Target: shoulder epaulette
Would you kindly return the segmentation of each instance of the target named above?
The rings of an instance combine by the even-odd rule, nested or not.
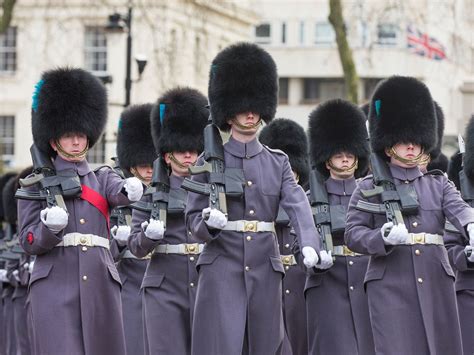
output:
[[[112,169],[112,167],[108,165],[103,165],[96,167],[93,171],[94,173],[98,173],[99,172],[103,169],[107,168],[108,169]]]
[[[269,151],[273,153],[284,155],[285,155],[287,154],[283,152],[283,151],[279,149],[275,149],[271,148],[264,144],[261,145]]]
[[[439,175],[445,176],[445,173],[441,170],[437,169],[433,169],[433,170],[428,171],[422,175],[428,175],[441,176]]]

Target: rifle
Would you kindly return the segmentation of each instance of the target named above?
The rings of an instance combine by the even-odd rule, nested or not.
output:
[[[378,154],[373,152],[369,155],[375,188],[370,190],[361,190],[362,196],[366,198],[372,197],[376,195],[380,195],[382,200],[382,204],[377,204],[359,200],[356,205],[356,209],[366,212],[377,214],[385,214],[388,222],[393,222],[394,225],[404,224],[402,212],[408,214],[413,214],[417,213],[419,204],[414,186],[404,184],[396,185],[395,184],[388,165]],[[386,237],[391,230],[385,230]]]
[[[19,180],[21,188],[16,191],[15,197],[19,199],[34,200],[46,200],[48,207],[58,206],[68,211],[64,201],[64,197],[74,197],[80,194],[81,190],[81,184],[76,172],[71,169],[65,170],[57,173],[51,159],[34,144],[30,148],[33,165],[33,175],[24,179]],[[41,187],[39,192],[22,189],[39,183]]]

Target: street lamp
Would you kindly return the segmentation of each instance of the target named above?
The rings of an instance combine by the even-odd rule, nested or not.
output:
[[[132,7],[128,6],[128,15],[122,15],[118,13],[114,13],[109,16],[108,23],[106,26],[106,31],[113,33],[122,33],[126,28],[127,30],[126,64],[125,91],[125,98],[124,107],[128,107],[130,104],[130,99],[132,82],[131,75],[131,64],[132,42],[131,30],[132,28]],[[141,75],[145,67],[147,62],[144,57],[137,57],[136,59],[138,66],[139,74]]]

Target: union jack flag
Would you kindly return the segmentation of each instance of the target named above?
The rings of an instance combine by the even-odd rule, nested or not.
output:
[[[427,33],[422,32],[410,24],[407,28],[407,47],[411,52],[421,56],[436,60],[442,60],[446,59],[446,55],[445,48],[441,43],[434,38],[429,36]]]

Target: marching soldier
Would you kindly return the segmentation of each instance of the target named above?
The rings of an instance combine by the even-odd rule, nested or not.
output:
[[[298,265],[292,249],[296,241],[296,235],[291,230],[288,216],[284,210],[280,208],[275,222],[279,248],[286,275],[283,280],[282,289],[283,316],[285,331],[285,339],[289,340],[289,345],[284,345],[284,349],[289,346],[289,351],[283,350],[284,354],[302,355],[307,353],[308,346],[306,334],[306,309],[304,297],[304,289],[306,274]],[[282,150],[288,157],[292,171],[298,184],[303,187],[307,184],[309,167],[308,156],[308,144],[306,135],[303,128],[294,121],[287,119],[275,119],[267,126],[263,128],[259,136],[259,141],[270,148]]]
[[[437,138],[436,119],[432,97],[427,87],[415,78],[394,76],[381,82],[377,87],[372,97],[369,115],[370,139],[372,150],[379,158],[388,160],[388,169],[394,184],[388,182],[389,176],[384,176],[382,184],[384,204],[379,195],[364,197],[363,191],[374,189],[374,177],[370,176],[361,181],[351,197],[348,211],[345,238],[348,246],[352,251],[371,255],[365,280],[376,353],[393,354],[462,354],[461,337],[454,288],[454,277],[443,243],[444,224],[446,218],[469,239],[468,233],[474,242],[474,213],[444,175],[435,173],[423,175],[417,166],[424,152],[429,151],[435,146]],[[368,212],[370,202],[387,213],[383,214]]]
[[[188,194],[186,221],[189,232],[206,244],[197,264],[199,277],[193,326],[192,354],[277,354],[281,352],[284,333],[282,313],[281,282],[284,272],[276,239],[274,223],[280,205],[287,213],[302,248],[306,267],[313,267],[319,261],[317,232],[312,220],[311,211],[303,190],[296,182],[286,154],[263,146],[256,137],[262,121],[269,123],[273,118],[276,110],[278,83],[275,63],[269,54],[255,44],[241,43],[226,48],[217,55],[212,62],[208,90],[212,119],[219,129],[232,132],[229,139],[223,146],[224,175],[205,173],[193,176],[193,182],[226,188],[226,202],[219,189],[219,208],[210,208],[217,202],[204,195],[193,193]],[[238,171],[243,184],[243,191],[228,191],[225,177]],[[196,165],[202,165],[207,156],[202,156]]]
[[[123,180],[108,167],[92,171],[85,157],[89,147],[93,146],[101,135],[106,122],[107,110],[106,90],[97,78],[84,70],[71,68],[61,68],[44,72],[33,96],[32,117],[33,140],[40,151],[52,158],[58,180],[80,183],[80,193],[63,199],[57,191],[48,201],[49,207],[43,201],[20,200],[18,204],[20,236],[21,245],[28,254],[37,256],[29,284],[30,311],[34,329],[32,350],[38,354],[125,354],[125,348],[120,296],[121,282],[109,250],[109,209],[119,205],[126,205],[141,198],[143,191],[141,182],[135,177]]]
[[[123,286],[121,292],[125,338],[128,354],[144,354],[142,304],[140,289],[148,262],[149,258],[137,258],[128,250],[127,245],[131,230],[131,226],[127,222],[131,223],[131,215],[127,218],[127,212],[131,213],[128,207],[117,207],[122,209],[124,224],[119,220],[116,225],[111,228],[114,239],[112,255],[117,262],[117,267]],[[130,106],[122,114],[120,119],[117,140],[117,155],[120,168],[128,175],[137,177],[146,186],[150,185],[153,169],[153,163],[157,155],[154,148],[150,129],[150,122],[151,104]]]
[[[328,101],[318,106],[309,116],[309,124],[310,153],[312,165],[325,180],[323,188],[327,191],[331,223],[334,264],[330,268],[308,274],[305,289],[306,304],[308,315],[309,354],[375,354],[370,322],[367,299],[363,283],[369,257],[351,251],[344,243],[344,223],[337,225],[337,220],[345,221],[347,208],[351,196],[357,185],[355,177],[366,171],[368,164],[369,148],[367,139],[366,120],[365,115],[361,109],[347,101],[338,99]],[[312,189],[318,187],[310,185]]]
[[[145,331],[145,354],[189,354],[191,350],[191,330],[197,281],[196,262],[203,245],[198,243],[194,236],[186,232],[184,216],[187,192],[180,187],[184,179],[189,173],[188,168],[196,162],[198,154],[203,150],[203,130],[208,118],[207,100],[199,91],[189,88],[176,88],[165,93],[154,106],[151,116],[152,137],[160,159],[164,159],[169,168],[170,176],[165,170],[166,181],[160,181],[170,189],[159,189],[153,194],[167,194],[167,216],[164,221],[151,218],[150,213],[134,209],[132,217],[132,234],[129,241],[129,248],[138,258],[153,253],[142,283],[143,314]],[[146,194],[142,200],[151,202],[151,198]],[[159,167],[158,160],[155,164],[155,170]]]

